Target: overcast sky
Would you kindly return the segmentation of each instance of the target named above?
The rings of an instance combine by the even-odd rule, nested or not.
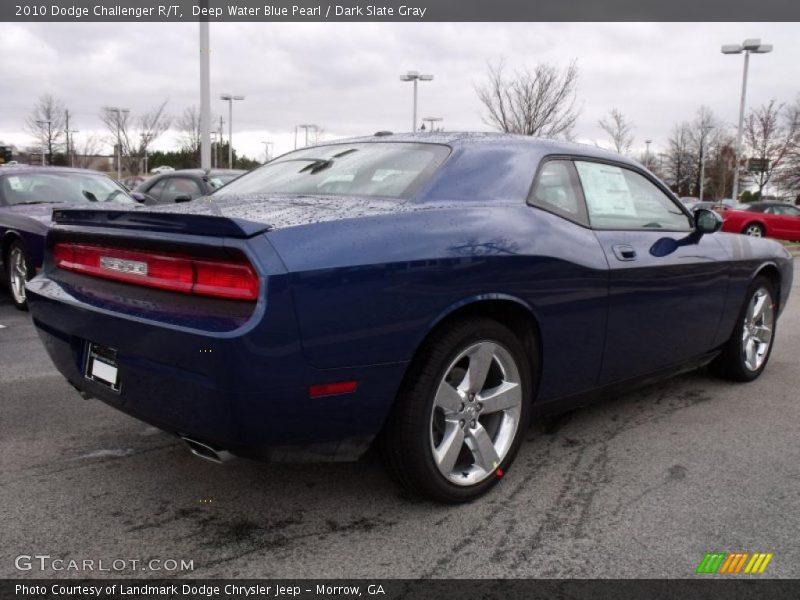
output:
[[[774,98],[788,102],[800,95],[800,24],[679,24],[527,23],[505,24],[435,23],[414,24],[370,23],[237,24],[211,23],[211,78],[213,114],[227,116],[226,104],[216,99],[220,93],[231,92],[247,96],[234,107],[234,147],[253,158],[264,159],[263,140],[273,140],[277,154],[292,149],[294,124],[315,123],[324,128],[324,138],[373,133],[378,130],[407,131],[411,125],[411,84],[401,82],[398,75],[409,69],[435,74],[434,82],[420,84],[419,116],[441,116],[446,130],[487,130],[473,86],[484,79],[487,62],[503,58],[511,68],[548,62],[564,66],[576,58],[580,72],[577,103],[583,108],[575,132],[579,141],[608,144],[596,121],[615,106],[636,124],[636,147],[644,148],[644,138],[652,138],[655,151],[663,147],[674,123],[692,118],[700,104],[710,107],[718,117],[732,124],[737,119],[743,57],[721,55],[719,45],[758,36],[775,47],[774,53],[752,57],[747,106],[755,106]],[[87,133],[104,135],[97,115],[102,104],[129,107],[134,115],[168,99],[168,111],[176,116],[187,106],[199,103],[198,24],[2,23],[0,33],[0,140],[24,147],[37,143],[24,129],[24,120],[39,95],[52,92],[73,112],[78,144]],[[164,149],[175,141],[169,133],[156,144]]]

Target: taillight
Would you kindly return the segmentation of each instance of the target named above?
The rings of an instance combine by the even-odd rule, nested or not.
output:
[[[250,263],[246,259],[234,260],[200,259],[178,254],[123,249],[92,245],[60,242],[54,245],[53,255],[56,266],[62,269],[102,278],[120,281],[177,292],[230,299],[251,301],[257,299],[259,288],[258,276]]]

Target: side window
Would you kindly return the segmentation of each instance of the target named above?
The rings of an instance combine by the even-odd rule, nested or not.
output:
[[[692,227],[689,217],[662,191],[645,177],[633,171],[609,164],[576,160],[575,165],[580,178],[588,211],[589,221],[593,227],[608,229],[661,229],[677,231],[690,231]]]
[[[198,182],[192,179],[184,177],[172,177],[167,179],[167,184],[161,199],[166,202],[174,202],[176,198],[189,196],[192,200],[204,194]]]
[[[792,206],[774,206],[767,210],[777,215],[784,216],[800,216],[800,211]]]
[[[542,165],[529,195],[528,203],[571,220],[588,225],[586,209],[580,189],[580,184],[571,161],[565,160],[549,160]]]
[[[166,185],[167,181],[166,179],[161,179],[149,188],[145,193],[159,201]]]

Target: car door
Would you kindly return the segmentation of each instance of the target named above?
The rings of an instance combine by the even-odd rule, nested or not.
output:
[[[713,347],[726,297],[727,273],[727,256],[713,235],[697,236],[693,234],[693,220],[667,192],[651,176],[622,164],[576,159],[575,164],[582,187],[591,226],[605,253],[609,268],[609,298],[606,340],[600,379],[601,384],[616,382],[668,368],[710,351]]]
[[[784,206],[771,206],[764,211],[770,214],[769,226],[772,230],[770,234],[781,239],[794,240],[800,240],[800,209],[790,205]]]

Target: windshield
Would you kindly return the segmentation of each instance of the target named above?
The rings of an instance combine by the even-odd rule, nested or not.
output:
[[[408,197],[423,183],[427,180],[448,155],[450,149],[442,145],[410,143],[354,143],[308,148],[285,155],[252,172],[242,176],[221,189],[215,196],[272,193],[375,196],[402,198]]]
[[[52,203],[87,203],[110,202],[133,203],[126,190],[110,178],[100,174],[69,172],[55,172],[49,173],[34,172],[30,173],[17,173],[0,178],[0,195],[6,205],[18,205]]]
[[[233,173],[229,174],[213,174],[209,176],[207,180],[209,184],[214,190],[218,189],[237,178],[240,177],[240,173]]]

